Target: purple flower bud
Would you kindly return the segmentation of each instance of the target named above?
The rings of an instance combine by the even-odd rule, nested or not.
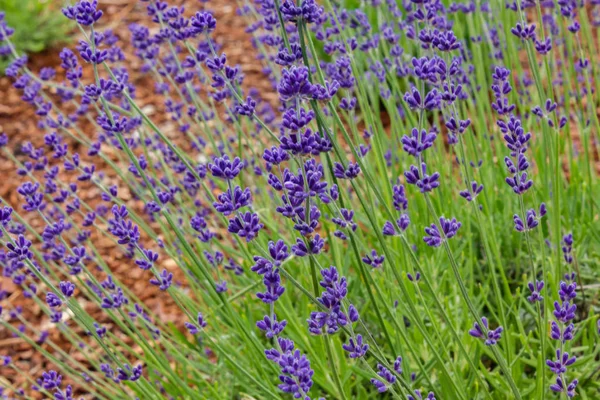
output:
[[[426,164],[422,162],[420,171],[415,165],[411,165],[410,170],[404,173],[407,183],[415,185],[420,189],[421,193],[425,193],[430,192],[439,186],[439,180],[440,174],[437,172],[433,173],[431,176],[426,173],[427,169]]]
[[[418,129],[414,128],[413,129],[410,136],[404,135],[401,140],[403,147],[404,151],[417,158],[421,155],[421,153],[432,146],[437,136],[435,133],[428,133],[424,129],[419,133]]]
[[[384,255],[379,256],[376,251],[377,250],[372,250],[370,255],[368,254],[363,257],[362,260],[365,264],[369,265],[374,268],[376,268],[380,267],[383,263],[385,259]]]
[[[46,296],[46,301],[48,305],[52,308],[57,308],[61,306],[62,302],[59,297],[55,294],[51,292],[48,292]]]
[[[483,189],[483,185],[478,185],[477,181],[473,181],[470,188],[466,190],[459,192],[459,195],[464,198],[469,202],[473,201],[482,191]]]
[[[481,325],[477,322],[474,323],[474,328],[468,331],[470,335],[476,338],[480,338],[485,339],[485,344],[488,346],[494,345],[500,340],[503,329],[501,326],[494,330],[490,330],[488,325],[488,321],[486,317],[481,317]]]
[[[228,230],[230,232],[238,235],[246,239],[247,243],[251,241],[257,236],[259,232],[265,225],[259,222],[258,214],[251,212],[246,212],[244,213],[240,213],[229,221]]]
[[[173,274],[168,272],[166,269],[163,269],[160,274],[157,277],[153,278],[149,281],[152,285],[159,286],[159,289],[163,291],[168,289],[171,286],[172,282]]]
[[[192,16],[190,20],[190,24],[192,29],[195,34],[206,33],[210,33],[214,31],[216,27],[216,20],[210,13],[206,12],[198,12],[193,16]]]
[[[439,247],[445,239],[449,239],[456,235],[457,231],[463,225],[455,219],[457,218],[447,219],[441,216],[439,222],[442,229],[441,233],[436,224],[432,224],[430,227],[426,227],[424,231],[428,234],[423,239],[428,246],[435,247]]]
[[[553,373],[559,375],[563,374],[567,371],[567,367],[575,363],[576,359],[575,355],[571,358],[567,352],[562,352],[559,348],[556,352],[556,360],[547,360],[546,363]]]
[[[72,296],[74,292],[76,286],[72,283],[67,281],[63,281],[59,283],[59,287],[63,295],[68,298]]]
[[[41,384],[43,388],[47,390],[51,390],[56,388],[60,388],[62,380],[62,376],[55,371],[54,370],[50,370],[50,371],[42,373],[42,380]]]
[[[365,343],[363,343],[363,338],[359,333],[354,340],[351,336],[348,343],[342,345],[344,350],[350,353],[349,356],[351,358],[360,358],[364,356],[368,350],[369,346]]]
[[[535,284],[531,282],[528,283],[528,287],[531,293],[531,295],[527,297],[527,298],[530,303],[540,302],[544,299],[543,298],[540,293],[544,286],[544,281],[537,281],[536,279]]]
[[[187,322],[184,324],[190,333],[190,334],[194,335],[198,333],[199,333],[200,329],[206,327],[207,324],[202,314],[203,313],[198,312],[197,316],[197,320],[196,323]]]
[[[565,262],[568,264],[572,264],[573,262],[572,248],[573,242],[573,235],[570,233],[564,236],[563,237],[562,243],[563,242],[562,250]]]
[[[315,86],[310,83],[308,76],[308,69],[305,67],[301,67],[291,66],[293,67],[282,69],[282,77],[278,86],[278,90],[280,97],[283,101],[289,101],[297,98],[300,99],[307,99],[312,97],[316,90]]]
[[[215,158],[212,163],[208,163],[208,167],[214,177],[215,177],[227,180],[231,180],[235,178],[240,173],[243,166],[241,161],[237,156],[232,162],[227,155],[222,156],[224,157]]]
[[[266,337],[270,339],[280,334],[283,330],[287,324],[287,321],[283,320],[278,322],[275,314],[272,319],[268,316],[264,316],[263,320],[257,322],[256,325],[258,328],[266,333]]]
[[[532,24],[528,26],[525,24],[517,23],[515,27],[511,28],[511,33],[519,38],[523,40],[534,39],[535,39],[535,33],[536,25]]]
[[[100,19],[104,12],[97,10],[98,2],[97,0],[93,0],[91,1],[80,1],[74,6],[70,6],[62,9],[63,14],[68,18],[75,21],[79,24],[84,26],[88,26],[92,25]]]

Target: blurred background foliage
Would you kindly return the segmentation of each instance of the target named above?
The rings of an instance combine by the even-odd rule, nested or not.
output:
[[[74,26],[62,14],[61,9],[65,2],[58,0],[0,0],[0,12],[4,12],[8,26],[13,27],[15,32],[11,40],[19,52],[24,52],[29,54],[41,52],[55,45],[68,41],[69,33]],[[3,73],[6,62],[5,60],[0,60],[0,70]]]

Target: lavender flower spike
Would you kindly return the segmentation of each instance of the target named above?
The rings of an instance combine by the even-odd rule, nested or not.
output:
[[[481,317],[481,325],[479,322],[475,322],[473,328],[468,333],[473,337],[478,338],[485,339],[485,345],[490,346],[495,345],[500,339],[503,328],[500,326],[494,330],[490,330],[489,327],[488,321],[486,317]]]
[[[436,224],[431,224],[431,226],[424,229],[427,235],[423,239],[428,246],[434,247],[438,247],[442,244],[444,240],[449,239],[456,235],[457,231],[463,225],[455,219],[457,218],[447,219],[440,216],[440,226],[442,229],[441,233]]]

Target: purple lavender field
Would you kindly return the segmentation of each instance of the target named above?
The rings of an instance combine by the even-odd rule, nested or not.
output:
[[[600,0],[229,0],[225,1],[95,0],[66,3],[61,14],[75,41],[30,58],[22,48],[10,9],[0,7],[0,57],[6,64],[0,118],[7,109],[12,118],[0,123],[0,167],[5,174],[0,197],[0,399],[376,399],[440,400],[600,398],[600,188],[599,179]]]

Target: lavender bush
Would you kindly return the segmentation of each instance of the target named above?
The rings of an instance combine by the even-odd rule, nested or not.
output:
[[[32,71],[10,42],[13,31],[0,17],[1,52],[12,60],[6,72],[36,112],[45,143],[40,147],[1,135],[2,156],[14,161],[20,203],[11,205],[6,198],[0,211],[3,279],[13,281],[19,296],[2,291],[1,328],[28,343],[47,360],[48,368],[31,376],[6,354],[3,368],[16,372],[0,379],[4,398],[175,399],[267,398],[540,399],[600,396],[600,358],[598,310],[599,243],[598,202],[600,191],[594,166],[600,125],[597,115],[599,2],[574,0],[449,2],[438,0],[372,0],[353,3],[334,0],[240,0],[237,16],[245,21],[268,84],[257,91],[244,82],[244,66],[232,66],[219,46],[217,22],[205,0],[186,9],[163,1],[141,0],[148,13],[147,25],[130,25],[130,44],[125,47],[111,31],[101,31],[102,5],[95,0],[64,7],[65,17],[76,22],[82,38],[75,50],[61,50],[61,70]],[[161,300],[176,304],[178,323],[168,322],[117,276],[96,244],[101,240],[114,242]],[[153,120],[137,97],[133,74],[148,74],[165,106],[160,111],[177,126],[176,134]],[[43,322],[27,320],[14,300],[20,296],[46,314]],[[68,351],[48,333],[54,329],[78,351]],[[16,385],[15,375],[26,376],[26,383]],[[279,101],[268,102],[267,86]],[[136,58],[141,71],[129,68]],[[20,142],[20,154],[11,151]]]

